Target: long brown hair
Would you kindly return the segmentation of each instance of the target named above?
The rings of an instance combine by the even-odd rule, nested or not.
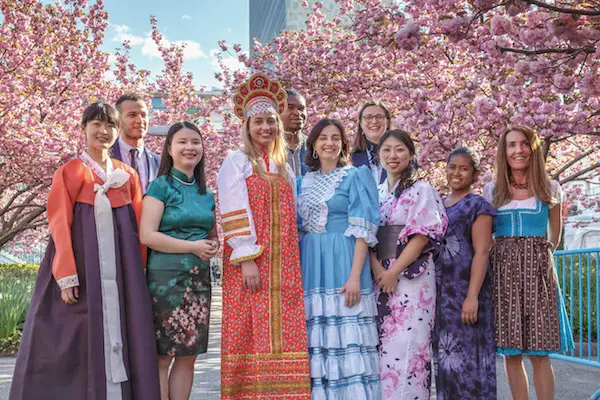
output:
[[[381,108],[384,112],[386,119],[387,126],[384,132],[389,130],[391,126],[391,114],[387,108],[381,101],[372,100],[363,104],[359,111],[358,116],[357,127],[357,131],[354,138],[353,148],[353,152],[365,151],[367,146],[367,140],[364,132],[361,126],[362,117],[365,109],[371,106],[376,106]]]
[[[497,150],[496,159],[496,170],[494,196],[493,205],[497,208],[509,202],[512,198],[510,187],[511,170],[508,164],[506,147],[507,143],[506,137],[510,131],[515,131],[520,132],[526,137],[530,144],[531,153],[529,166],[527,172],[527,177],[529,185],[529,192],[543,202],[550,205],[557,203],[552,197],[550,180],[545,169],[545,163],[541,141],[539,137],[533,129],[527,126],[519,125],[507,128],[500,137]]]
[[[307,151],[305,159],[306,165],[310,167],[312,171],[318,171],[321,167],[320,159],[313,157],[314,150],[314,144],[325,127],[332,125],[336,126],[340,132],[342,141],[340,157],[338,161],[337,167],[343,167],[350,164],[350,149],[348,137],[340,120],[334,119],[329,119],[325,118],[320,120],[312,129],[309,135],[306,143]]]
[[[279,114],[275,113],[277,123],[277,133],[274,140],[269,147],[269,156],[273,158],[277,167],[278,175],[287,182],[288,177],[287,164],[287,157],[288,153],[287,148],[283,134],[284,132],[284,128],[283,123]],[[261,163],[262,155],[258,149],[253,145],[250,136],[250,121],[252,117],[247,117],[243,124],[242,131],[243,153],[247,156],[253,168],[259,176],[269,179],[269,177],[266,172]]]

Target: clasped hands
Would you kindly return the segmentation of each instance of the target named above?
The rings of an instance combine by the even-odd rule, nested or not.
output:
[[[219,248],[219,241],[211,239],[205,239],[203,240],[197,240],[193,242],[192,246],[192,253],[199,257],[202,261],[207,261],[216,256],[218,252]]]

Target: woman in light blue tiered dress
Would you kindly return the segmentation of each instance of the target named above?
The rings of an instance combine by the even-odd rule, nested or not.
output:
[[[298,180],[298,210],[301,235],[300,249],[305,295],[305,304],[309,347],[312,399],[380,399],[378,356],[377,352],[378,338],[375,320],[377,309],[373,293],[369,259],[367,255],[368,247],[376,244],[376,234],[379,222],[378,192],[370,171],[366,167],[356,168],[347,166],[349,153],[348,140],[340,121],[326,119],[320,121],[312,130],[307,141],[308,156],[306,162],[314,170]]]

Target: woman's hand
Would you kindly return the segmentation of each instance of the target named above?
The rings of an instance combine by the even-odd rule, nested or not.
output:
[[[203,252],[200,256],[200,257],[203,261],[207,261],[216,256],[218,252],[219,248],[219,243],[218,239],[207,239],[206,241],[212,244],[214,244],[213,245],[210,250]]]
[[[243,287],[251,291],[251,292],[255,292],[259,290],[261,282],[260,281],[260,273],[257,265],[254,260],[246,260],[241,263],[242,279]]]
[[[208,255],[215,253],[214,254],[218,251],[218,247],[215,241],[209,240],[197,240],[192,243],[193,248],[192,253],[199,257],[204,261],[208,261],[208,260],[213,257]]]
[[[346,293],[345,299],[345,303],[346,307],[352,307],[360,302],[360,279],[349,278],[343,287],[339,290],[338,294]]]
[[[79,292],[79,288],[80,287],[76,286],[75,287],[71,287],[61,290],[61,298],[65,304],[75,304],[78,302]]]
[[[461,317],[462,323],[473,324],[477,323],[478,307],[478,299],[474,297],[470,297],[468,296],[465,300],[462,307]]]
[[[397,273],[391,270],[384,270],[379,276],[377,280],[378,285],[381,287],[382,291],[388,294],[393,294],[396,288],[398,281]]]
[[[373,275],[374,281],[377,283],[382,273],[386,271],[386,270],[378,260],[371,260],[371,268]]]

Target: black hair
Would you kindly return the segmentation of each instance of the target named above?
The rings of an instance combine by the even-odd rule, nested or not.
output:
[[[465,146],[461,146],[454,149],[448,156],[447,163],[449,163],[451,158],[456,155],[464,155],[470,158],[473,168],[475,172],[479,172],[481,170],[480,161],[480,156],[476,151],[469,147]]]
[[[123,102],[128,101],[133,101],[135,102],[140,101],[144,101],[143,97],[140,95],[136,93],[126,93],[119,97],[115,104],[115,106],[120,112],[120,106]]]
[[[293,96],[299,99],[304,99],[305,101],[305,98],[300,92],[293,88],[287,88],[289,89],[285,89],[287,96]]]
[[[174,135],[182,129],[187,128],[192,130],[198,133],[203,143],[202,135],[199,129],[194,123],[187,121],[183,121],[174,124],[170,127],[167,133],[161,156],[161,161],[157,175],[157,177],[164,175],[167,175],[167,180],[171,180],[170,172],[173,165],[173,158],[169,153],[169,149],[171,145]],[[206,184],[204,163],[204,148],[203,148],[201,161],[194,167],[194,176],[199,193],[204,194],[206,193]]]
[[[316,171],[321,168],[321,164],[320,159],[312,157],[315,151],[314,144],[322,132],[327,126],[334,125],[339,129],[342,139],[342,143],[340,157],[337,166],[342,167],[350,164],[350,149],[349,140],[341,121],[334,119],[325,118],[318,121],[309,134],[306,143],[307,153],[305,159],[306,165],[311,168],[312,171]]]
[[[417,174],[418,168],[416,150],[413,140],[411,138],[409,133],[398,129],[390,130],[384,133],[378,144],[379,151],[381,151],[381,147],[388,138],[392,137],[398,140],[406,146],[412,158],[412,159],[407,168],[403,170],[397,187],[394,194],[397,199],[401,195],[403,191],[414,185],[418,178]]]
[[[96,102],[89,105],[84,111],[81,122],[81,126],[85,128],[87,124],[91,121],[96,120],[107,122],[114,125],[118,128],[120,127],[120,122],[119,113],[116,108],[106,103],[101,100]]]
[[[466,156],[471,159],[471,164],[473,168],[475,174],[481,171],[480,158],[479,154],[471,148],[466,146],[461,146],[454,149],[449,155],[447,160],[447,164],[450,162],[451,158],[457,155],[461,155]],[[473,179],[473,183],[477,181],[477,177],[476,179],[474,175]]]

